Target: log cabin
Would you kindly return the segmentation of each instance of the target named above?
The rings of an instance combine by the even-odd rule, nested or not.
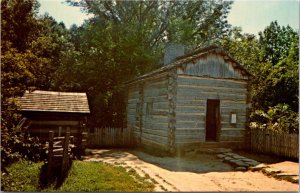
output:
[[[212,45],[189,54],[184,54],[184,47],[176,44],[171,44],[167,47],[164,59],[164,65],[160,68],[126,83],[124,84],[127,89],[127,106],[126,110],[127,114],[127,127],[132,129],[135,143],[140,146],[156,151],[160,150],[166,152],[173,153],[191,150],[199,148],[216,147],[223,147],[240,148],[244,147],[247,124],[247,116],[250,106],[250,101],[248,93],[249,85],[251,74],[237,62],[232,58],[220,47]]]
[[[58,137],[63,136],[68,129],[73,137],[77,137],[86,130],[85,125],[86,125],[87,117],[90,112],[88,101],[86,93],[65,92],[43,91],[37,90],[30,92],[26,91],[24,95],[18,100],[20,107],[20,111],[24,118],[24,120],[26,119],[24,126],[26,125],[29,133],[33,136],[38,136],[41,142],[47,140],[49,131],[51,130],[54,131],[54,135]]]

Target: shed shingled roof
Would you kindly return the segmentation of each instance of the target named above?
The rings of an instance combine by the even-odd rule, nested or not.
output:
[[[252,77],[252,76],[244,67],[231,57],[220,47],[216,45],[211,45],[197,50],[191,53],[186,54],[182,56],[176,58],[176,59],[173,63],[163,66],[160,68],[143,75],[140,76],[132,80],[125,82],[125,84],[129,84],[138,81],[142,80],[151,76],[157,74],[167,71],[180,66],[187,63],[205,56],[210,53],[214,53],[216,54],[223,55],[225,60],[231,61],[233,65],[233,68],[236,68],[241,70],[242,74]]]
[[[43,91],[39,90],[34,90],[36,91],[30,92],[26,91],[24,95],[18,100],[20,105],[21,111],[29,111],[50,112],[54,112],[77,113],[90,113],[90,111],[87,98],[86,93],[66,92]]]

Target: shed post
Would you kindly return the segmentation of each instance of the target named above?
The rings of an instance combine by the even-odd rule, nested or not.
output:
[[[64,141],[63,146],[63,153],[62,162],[61,175],[64,176],[67,169],[69,162],[68,164],[69,159],[68,152],[69,154],[68,150],[69,152],[69,145],[70,133],[69,129],[70,129],[68,126]]]
[[[53,160],[52,161],[53,157],[53,145],[54,133],[53,131],[49,131],[49,140],[48,155],[48,159],[47,174],[47,178],[48,180],[51,176],[52,172],[51,173],[52,169],[52,166],[53,162],[52,164]]]

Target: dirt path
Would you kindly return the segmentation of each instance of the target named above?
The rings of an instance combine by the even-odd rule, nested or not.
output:
[[[202,154],[196,155],[187,155],[183,158],[173,157],[157,157],[138,151],[108,150],[90,150],[91,155],[85,157],[84,161],[99,161],[119,165],[133,169],[142,176],[148,175],[157,182],[155,191],[298,191],[300,185],[269,177],[259,172],[253,172],[249,171],[245,172],[234,171],[231,166],[222,162],[215,157],[215,155]]]

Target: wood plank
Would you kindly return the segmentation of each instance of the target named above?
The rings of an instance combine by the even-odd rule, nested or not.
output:
[[[177,68],[177,74],[182,74],[198,76],[203,76],[228,78],[239,79],[248,79],[248,77],[243,75],[240,69],[234,69],[232,64],[224,60],[223,56],[212,54],[208,54],[208,56],[204,58],[198,59],[194,62],[190,62],[179,68]]]
[[[178,84],[199,84],[201,81],[201,85],[217,85],[227,87],[232,87],[237,86],[246,87],[248,83],[247,82],[246,80],[237,80],[220,78],[216,78],[200,76],[182,75],[178,75],[177,80]]]
[[[247,95],[247,90],[245,89],[240,89],[226,88],[210,86],[209,86],[201,88],[201,87],[196,88],[186,87],[179,87],[177,88],[177,92],[191,93],[195,94],[206,93],[226,93],[228,95],[236,94],[241,95]]]
[[[177,100],[196,100],[203,99],[201,100],[212,99],[218,99],[222,100],[226,99],[239,100],[246,100],[246,95],[239,95],[224,93],[226,94],[220,93],[206,92],[192,93],[188,93],[188,94],[184,92],[177,92]]]
[[[205,122],[200,120],[199,121],[187,122],[176,122],[176,128],[200,128],[205,126]]]
[[[62,121],[38,121],[34,120],[30,122],[32,123],[30,124],[41,125],[51,125],[66,126],[77,126],[79,125],[79,121],[66,121],[68,120]]]

